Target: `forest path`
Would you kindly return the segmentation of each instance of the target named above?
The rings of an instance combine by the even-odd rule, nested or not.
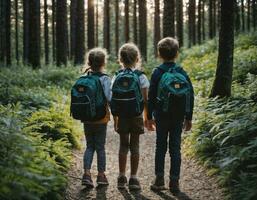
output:
[[[104,199],[119,200],[123,199],[128,200],[134,199],[139,200],[156,200],[160,199],[175,200],[186,200],[190,199],[195,200],[221,200],[225,198],[221,188],[219,188],[215,178],[207,176],[206,171],[193,160],[182,157],[181,177],[180,184],[182,194],[176,197],[175,197],[167,190],[157,193],[150,190],[150,186],[154,178],[154,164],[155,142],[155,132],[146,132],[140,139],[140,162],[138,175],[142,188],[142,192],[131,192],[128,190],[118,190],[116,186],[117,185],[118,167],[118,159],[119,137],[114,131],[113,128],[112,123],[109,122],[106,145],[107,167],[106,174],[110,184],[107,188],[95,188],[91,190],[86,190],[81,184],[81,180],[78,179],[82,177],[83,171],[83,163],[84,143],[82,150],[74,151],[74,157],[70,171],[68,173],[69,179],[67,188],[65,194],[65,200],[84,200],[88,199],[91,200],[95,199],[104,200]],[[97,173],[96,168],[96,156],[95,154],[92,170],[92,178],[95,183]],[[168,186],[169,156],[167,153],[166,158],[166,186]],[[130,163],[128,159],[127,174],[125,175],[129,176]]]

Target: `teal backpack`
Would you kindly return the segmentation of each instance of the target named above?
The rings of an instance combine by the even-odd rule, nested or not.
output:
[[[158,85],[157,96],[157,105],[159,110],[163,113],[168,114],[172,114],[175,116],[179,117],[183,117],[185,113],[191,112],[190,111],[190,92],[191,94],[190,84],[187,80],[185,76],[180,72],[178,72],[182,69],[176,65],[171,67],[169,67],[166,65],[162,65],[158,67],[158,68],[164,72],[160,80]]]
[[[105,75],[106,74],[98,73],[88,73],[87,75],[83,76],[80,77],[73,86],[71,90],[71,104],[70,108],[72,117],[75,119],[83,121],[96,121],[101,119],[105,117],[106,113],[106,109],[107,101],[105,96],[103,90],[100,80],[100,77]]]
[[[112,114],[115,116],[123,117],[124,118],[128,118],[138,116],[143,112],[144,107],[143,98],[140,87],[140,83],[139,76],[143,74],[143,72],[138,70],[124,69],[126,70],[120,70],[120,71],[116,73],[116,78],[113,84],[112,89],[111,110]]]

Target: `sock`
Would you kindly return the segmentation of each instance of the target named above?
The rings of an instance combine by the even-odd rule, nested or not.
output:
[[[131,178],[136,179],[138,177],[135,175],[131,175]]]

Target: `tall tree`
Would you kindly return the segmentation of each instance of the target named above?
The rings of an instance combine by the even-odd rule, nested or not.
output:
[[[250,31],[251,27],[250,23],[252,22],[250,22],[251,18],[251,1],[249,0],[247,0],[247,30]]]
[[[115,0],[115,49],[116,55],[118,55],[119,47],[119,0]]]
[[[254,30],[256,30],[257,24],[257,0],[252,0],[252,21]]]
[[[214,0],[209,0],[209,11],[208,9],[209,15],[209,26],[208,24],[209,28],[209,37],[211,40],[214,36],[213,23],[213,4]]]
[[[85,21],[84,2],[86,1],[82,0],[78,0],[77,3],[77,7],[76,11],[77,15],[76,22],[76,33],[75,38],[76,36],[75,43],[75,61],[74,59],[75,64],[82,64],[84,63],[85,45]],[[94,22],[90,28],[92,28],[93,32],[91,32],[92,34],[93,35],[89,37],[88,40],[94,40],[94,24]],[[89,21],[91,20],[94,20],[94,16],[91,17],[93,18],[88,21],[88,24],[89,23],[93,23]],[[91,44],[90,42],[90,46],[94,47],[94,41]],[[93,8],[94,10],[94,5]],[[89,32],[92,30],[88,31]]]
[[[6,63],[7,65],[11,65],[11,0],[6,0],[5,22],[5,31],[6,37],[5,35],[6,44],[5,48],[6,54]]]
[[[88,19],[87,17],[88,25],[88,29],[87,31],[88,35],[87,39],[88,37],[88,49],[92,49],[95,45],[95,18],[94,14],[95,16],[94,9],[94,0],[88,0]]]
[[[104,0],[104,31],[103,29],[104,35],[104,48],[106,48],[109,53],[110,51],[110,13],[109,6],[110,8],[109,3],[110,5],[109,0]]]
[[[125,10],[124,9],[125,17],[125,29],[124,27],[125,33],[125,42],[128,42],[130,39],[129,32],[130,32],[129,28],[130,30],[129,25],[129,0],[125,0],[125,8],[124,6]]]
[[[202,0],[198,0],[198,14],[197,29],[197,34],[198,44],[202,43],[201,42],[202,36],[201,32],[202,24]]]
[[[189,15],[189,46],[191,46],[191,44],[195,45],[196,43],[196,1],[194,0],[189,0],[189,9],[188,7]]]
[[[147,13],[146,0],[139,0],[139,33],[139,47],[141,51],[143,59],[146,61],[147,61],[147,22],[146,24],[147,18]]]
[[[77,10],[77,1],[79,0],[72,0],[70,4],[70,59],[74,59],[75,53],[75,46],[76,32]]]
[[[183,46],[184,41],[183,40],[183,27],[184,23],[183,16],[183,0],[177,0],[176,9],[176,13],[177,25],[176,23],[177,36],[179,40],[180,46]]]
[[[205,35],[206,37],[205,32],[205,0],[202,0],[202,39],[205,40]]]
[[[19,23],[19,19],[18,16],[19,18],[18,4],[18,0],[15,0],[15,54],[17,63],[19,63],[19,26],[18,21]]]
[[[53,60],[55,63],[56,59],[56,0],[52,0],[52,52]],[[27,0],[23,0],[25,1]]]
[[[216,21],[217,17],[217,0],[214,0],[213,3],[213,25],[212,23],[213,29],[213,33],[214,35],[213,36],[215,37],[217,33],[216,25],[217,23],[217,19]]]
[[[29,49],[29,1],[25,0],[23,0],[23,61],[26,65],[28,61]]]
[[[237,0],[235,0],[235,12],[234,10],[235,14],[235,29],[237,33],[239,32],[241,28],[240,13],[240,8]]]
[[[56,55],[57,65],[59,66],[68,64],[67,63],[67,51],[68,47],[67,42],[68,38],[67,21],[67,0],[57,0],[56,3]]]
[[[33,68],[37,68],[40,67],[40,39],[41,41],[40,34],[40,0],[30,0],[29,3],[29,47],[28,64],[30,64]]]
[[[1,33],[0,35],[0,39],[1,43],[0,41],[1,46],[0,53],[0,62],[3,63],[5,62],[6,50],[5,52],[6,46],[6,24],[5,26],[6,22],[5,18],[6,16],[6,0],[2,0],[1,2],[0,0],[0,6],[1,10],[0,17],[1,26],[0,33]]]
[[[157,49],[157,45],[161,37],[160,32],[160,2],[159,0],[155,0],[155,6],[154,21],[154,51],[156,58],[158,54]]]
[[[245,9],[244,0],[241,0],[241,17],[242,27],[242,31],[245,31]]]
[[[136,0],[134,0],[133,9],[133,27],[134,43],[137,44],[138,42],[138,31],[137,24],[138,26],[137,21],[137,9],[138,1]]]
[[[230,96],[231,94],[232,77],[233,65],[233,61],[234,39],[234,23],[230,23],[234,21],[234,5],[235,1],[233,0],[221,0],[221,26],[219,36],[219,45],[218,60],[215,78],[213,86],[210,97],[220,96],[221,97]]]
[[[95,18],[95,46],[98,46],[98,39],[99,41],[98,36],[99,22],[99,10],[98,12],[99,8],[98,0],[96,0],[96,4],[95,7],[96,11]]]
[[[169,37],[167,36],[174,37],[175,35],[175,0],[164,0],[164,4],[163,19],[163,37]]]
[[[45,63],[46,65],[49,64],[49,36],[48,21],[48,5],[47,0],[44,0],[44,36],[45,52]]]

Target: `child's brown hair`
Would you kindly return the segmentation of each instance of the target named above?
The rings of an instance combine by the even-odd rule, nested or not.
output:
[[[172,60],[176,58],[179,48],[179,43],[177,39],[171,37],[167,37],[159,41],[157,46],[158,52],[160,57],[166,61]]]
[[[133,43],[127,43],[123,45],[122,45],[119,50],[119,61],[123,66],[124,67],[139,67],[139,66],[141,63],[141,54],[139,48]]]
[[[86,62],[85,73],[89,70],[91,69],[93,71],[99,71],[101,67],[103,67],[107,62],[108,55],[106,50],[102,48],[92,48],[86,55]]]

